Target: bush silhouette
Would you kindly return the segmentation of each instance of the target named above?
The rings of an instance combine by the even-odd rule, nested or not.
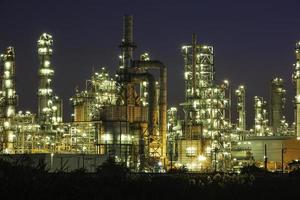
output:
[[[110,159],[109,159],[100,166],[98,167],[96,171],[100,176],[110,178],[126,178],[127,176],[130,172],[129,168],[123,163],[116,163],[114,160]]]
[[[253,165],[246,166],[241,169],[241,173],[244,174],[252,174],[257,173],[255,174],[260,173],[266,173],[266,171],[264,169],[260,168],[253,164]]]
[[[186,166],[182,166],[178,168],[173,168],[168,170],[168,173],[181,174],[185,174],[189,171],[188,170]]]

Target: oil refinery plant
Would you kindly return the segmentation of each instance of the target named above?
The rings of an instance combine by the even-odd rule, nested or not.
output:
[[[285,106],[287,102],[285,96],[284,79],[276,77],[270,81],[270,104],[262,97],[257,96],[253,97],[254,106],[250,106],[254,111],[253,123],[246,123],[246,102],[247,86],[239,85],[234,91],[228,80],[221,81],[215,80],[216,66],[215,68],[214,46],[198,43],[197,36],[193,34],[191,43],[180,48],[183,59],[184,83],[185,87],[184,100],[178,107],[168,107],[167,94],[167,66],[159,60],[152,60],[147,52],[142,54],[137,60],[134,56],[135,45],[133,35],[133,16],[125,15],[123,25],[123,33],[120,48],[119,65],[114,76],[110,75],[104,67],[92,73],[83,90],[76,89],[70,100],[73,109],[71,122],[64,122],[63,117],[63,103],[52,87],[55,70],[52,64],[52,56],[55,56],[53,48],[53,37],[44,32],[37,41],[37,54],[40,64],[38,71],[39,85],[37,92],[37,113],[17,111],[18,99],[15,80],[16,70],[14,47],[9,47],[1,54],[0,63],[1,72],[0,111],[0,157],[7,159],[24,155],[37,159],[43,158],[52,170],[61,169],[64,164],[70,169],[86,166],[90,171],[106,159],[112,159],[125,164],[134,171],[145,172],[162,171],[185,166],[191,171],[205,172],[216,171],[234,171],[251,164],[271,170],[284,170],[292,160],[300,159],[300,43],[296,43],[296,62],[292,76],[295,87],[295,98],[293,102],[295,113],[293,122],[288,123],[285,118]],[[238,119],[232,119],[232,112],[236,113]]]

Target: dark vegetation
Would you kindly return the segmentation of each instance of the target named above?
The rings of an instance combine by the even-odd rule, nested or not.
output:
[[[256,199],[295,199],[294,196],[298,196],[300,183],[300,172],[295,172],[292,174],[283,174],[265,173],[263,170],[257,169],[253,166],[243,170],[243,173],[239,175],[233,174],[198,174],[188,173],[185,168],[172,170],[165,174],[144,174],[132,173],[123,165],[108,161],[98,168],[97,173],[86,173],[86,169],[79,169],[70,173],[66,173],[59,171],[55,173],[48,173],[42,161],[38,166],[32,167],[30,160],[23,159],[15,163],[10,163],[0,160],[0,193],[1,199],[50,199],[54,200],[61,199],[153,199]]]

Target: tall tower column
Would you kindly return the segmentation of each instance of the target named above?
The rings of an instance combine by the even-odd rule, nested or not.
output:
[[[297,137],[297,139],[300,139],[300,42],[299,42],[297,43],[296,44],[295,52],[296,56],[296,62],[294,71],[293,75],[293,79],[295,84],[295,89],[296,93],[295,98],[295,122],[296,128],[295,133]]]
[[[284,120],[283,112],[285,105],[285,94],[286,92],[283,87],[283,79],[279,78],[275,78],[271,80],[271,107],[270,109],[271,113],[270,121],[271,119],[271,124],[273,131],[273,133],[278,134],[284,134],[280,130],[280,128],[282,124],[282,120]]]
[[[40,124],[44,125],[48,125],[51,124],[53,112],[52,114],[53,99],[52,80],[54,75],[54,71],[52,66],[51,65],[51,61],[52,51],[53,53],[52,47],[53,43],[52,36],[46,33],[43,33],[40,37],[37,43],[38,53],[40,62],[39,75],[40,83],[39,81],[38,96],[38,120]]]
[[[1,59],[3,63],[3,72],[2,85],[2,89],[4,100],[4,109],[3,107],[4,115],[4,121],[3,128],[4,126],[3,147],[3,152],[6,153],[14,153],[14,148],[13,144],[14,140],[13,123],[13,117],[15,116],[17,100],[16,92],[15,87],[15,57],[14,48],[12,47],[8,47],[3,55],[1,55]]]
[[[240,132],[241,131],[245,131],[246,129],[246,111],[245,94],[245,87],[242,85],[241,84],[235,92],[237,99],[237,114],[238,112],[237,126]]]

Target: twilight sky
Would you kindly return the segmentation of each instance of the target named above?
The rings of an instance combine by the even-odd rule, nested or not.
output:
[[[15,46],[16,56],[16,69],[17,91],[19,95],[19,109],[36,111],[39,61],[37,56],[36,41],[41,33],[47,32],[53,35],[54,41],[54,53],[52,61],[55,71],[54,87],[56,93],[64,99],[65,115],[70,116],[71,106],[68,99],[73,95],[75,86],[83,88],[86,80],[90,77],[92,70],[105,66],[113,74],[117,68],[117,57],[120,52],[118,48],[122,36],[122,17],[125,13],[134,15],[134,38],[138,47],[134,54],[137,59],[142,52],[150,52],[151,58],[160,60],[168,66],[168,92],[169,106],[176,105],[184,100],[183,63],[180,51],[182,45],[190,43],[192,33],[197,33],[199,42],[214,45],[215,49],[215,58],[216,80],[229,79],[234,90],[240,84],[245,84],[247,88],[247,102],[248,124],[253,124],[253,96],[258,95],[269,99],[269,92],[270,80],[277,75],[285,79],[287,90],[287,118],[292,121],[293,111],[292,97],[294,93],[291,77],[293,69],[292,65],[295,61],[294,50],[295,42],[300,39],[300,1],[282,0],[254,0],[250,1],[210,0],[126,0],[80,0],[76,1],[58,0],[39,0],[0,0],[0,47],[1,53],[8,45]]]

